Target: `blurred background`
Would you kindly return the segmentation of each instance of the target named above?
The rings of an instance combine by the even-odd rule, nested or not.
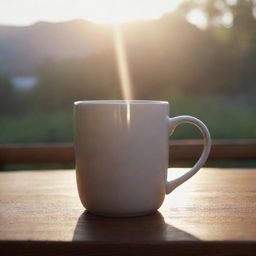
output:
[[[118,26],[121,33],[126,65],[129,72],[133,99],[154,100],[165,100],[170,102],[170,116],[185,114],[196,116],[206,123],[214,139],[256,139],[256,0],[207,0],[131,1],[81,1],[1,0],[0,5],[0,144],[51,142],[73,142],[73,121],[72,110],[74,101],[79,100],[120,99],[124,98],[120,84],[114,28]],[[200,133],[191,126],[184,125],[174,133],[173,139],[201,138]],[[248,166],[256,166],[255,161],[251,161]]]

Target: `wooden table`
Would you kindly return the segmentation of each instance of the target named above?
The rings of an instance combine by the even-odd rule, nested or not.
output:
[[[200,255],[256,255],[256,169],[221,169],[205,168],[183,185],[167,196],[163,205],[157,213],[149,216],[132,218],[106,218],[94,216],[84,211],[77,194],[75,180],[75,174],[74,170],[5,172],[0,173],[0,255],[126,255]],[[176,175],[181,172],[173,171],[172,175]]]

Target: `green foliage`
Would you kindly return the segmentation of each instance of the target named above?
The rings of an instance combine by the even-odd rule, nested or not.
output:
[[[2,116],[6,116],[13,115],[15,116],[24,114],[27,110],[27,108],[29,104],[29,99],[28,95],[21,93],[14,88],[7,76],[6,76],[0,72],[0,117]]]
[[[32,94],[32,105],[34,105],[35,109],[42,111],[65,110],[72,108],[73,102],[78,100],[107,99],[116,97],[120,97],[120,90],[117,85],[118,82],[115,70],[115,59],[107,51],[101,55],[90,56],[85,59],[71,59],[61,62],[56,62],[52,60],[46,60],[41,66],[38,72],[38,77],[39,81]]]
[[[5,77],[1,72],[0,75],[0,113],[1,115],[6,114],[10,114],[14,109],[15,97],[15,93],[13,88],[10,82],[7,77]]]
[[[254,117],[256,116],[256,109],[246,104],[241,105],[234,101],[226,101],[226,99],[219,99],[212,97],[208,97],[200,100],[197,98],[174,97],[167,99],[170,103],[170,116],[181,115],[192,115],[197,117],[203,121],[209,128],[213,139],[235,139],[233,138],[245,139],[256,138],[256,122]],[[47,113],[31,113],[18,117],[4,117],[0,119],[0,139],[1,143],[25,143],[48,142],[62,142],[73,141],[73,116],[71,111],[66,111],[58,112],[52,111]],[[197,128],[190,125],[184,124],[177,129],[171,139],[186,139],[201,138],[201,135]]]
[[[204,122],[208,127],[213,139],[256,139],[256,121],[254,117],[256,116],[256,108],[247,104],[243,104],[240,99],[234,99],[214,97],[204,97],[203,99],[197,98],[180,98],[173,101],[173,109],[171,108],[170,112],[172,115],[181,115],[186,114],[195,116]],[[201,138],[201,134],[198,129],[188,124],[185,124],[175,131],[173,138],[180,139]]]
[[[29,113],[22,116],[8,116],[0,118],[0,140],[2,144],[15,143],[26,143],[49,142],[60,142],[73,141],[73,131],[72,112],[71,111],[67,112],[60,112],[38,113]]]

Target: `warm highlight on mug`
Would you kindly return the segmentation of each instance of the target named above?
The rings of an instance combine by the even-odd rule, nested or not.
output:
[[[74,103],[75,127],[75,143],[77,187],[82,204],[90,212],[98,215],[120,217],[127,217],[145,215],[155,212],[161,205],[165,196],[195,174],[205,163],[210,152],[211,140],[207,127],[197,118],[190,116],[169,117],[169,103],[162,101],[79,101]],[[192,169],[182,176],[169,182],[167,176],[169,151],[169,137],[180,123],[189,123],[197,126],[204,138],[204,148],[199,159]]]

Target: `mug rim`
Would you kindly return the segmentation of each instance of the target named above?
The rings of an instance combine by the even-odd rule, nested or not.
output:
[[[85,104],[106,104],[110,105],[127,104],[161,104],[168,104],[168,102],[166,101],[144,100],[86,100],[84,101],[76,101],[75,100],[74,105]]]

